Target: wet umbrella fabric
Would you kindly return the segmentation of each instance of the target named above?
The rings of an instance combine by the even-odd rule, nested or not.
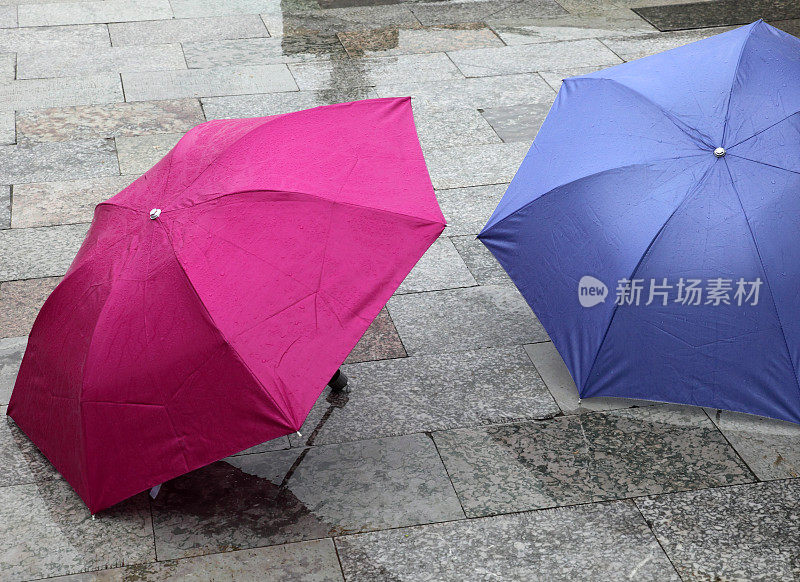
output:
[[[123,191],[97,207],[90,232],[68,272],[42,308],[33,329],[7,412],[95,512],[169,479],[269,439],[297,431],[327,383],[404,277],[444,228],[414,126],[409,98],[361,101],[266,118],[210,121],[189,131],[163,160]]]
[[[800,291],[800,40],[761,22],[666,52],[565,81],[532,147],[480,237],[510,275],[546,329],[565,362],[582,397],[615,396],[716,407],[800,422]]]

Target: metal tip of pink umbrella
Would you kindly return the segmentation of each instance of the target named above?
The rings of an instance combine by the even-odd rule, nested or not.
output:
[[[159,163],[119,194],[98,206],[88,236],[60,285],[46,301],[33,328],[7,412],[83,498],[93,513],[172,478],[262,442],[298,431],[326,384],[343,391],[348,381],[338,368],[417,260],[441,233],[445,225],[423,159],[408,98],[365,100],[265,118],[209,121],[189,131]]]

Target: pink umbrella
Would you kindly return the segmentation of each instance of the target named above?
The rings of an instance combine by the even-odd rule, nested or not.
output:
[[[33,328],[7,412],[69,482],[93,513],[160,483],[254,445],[298,430],[325,386],[387,300],[445,226],[424,162],[408,98],[359,101],[266,118],[222,120],[207,122],[189,131],[165,158],[127,188],[96,208],[90,232],[63,280],[44,305]]]

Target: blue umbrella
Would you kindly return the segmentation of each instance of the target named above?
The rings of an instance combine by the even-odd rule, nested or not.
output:
[[[800,40],[759,21],[753,24],[660,54],[582,76],[566,79],[529,153],[479,237],[504,267],[553,339],[583,397],[614,396],[716,407],[800,422],[800,48]]]

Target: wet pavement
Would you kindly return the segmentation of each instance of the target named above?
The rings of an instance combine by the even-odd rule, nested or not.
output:
[[[412,2],[397,0],[89,0],[52,4],[38,0],[0,0],[0,413],[0,580],[125,580],[800,580],[800,426],[740,414],[619,399],[578,399],[574,384],[542,327],[492,256],[474,238],[497,204],[544,119],[563,77],[596,70],[698,40],[760,17],[795,34],[800,33],[800,5],[794,0],[722,0],[681,4],[672,0],[489,0]],[[62,277],[85,234],[95,204],[118,192],[163,155],[185,131],[204,120],[279,114],[350,99],[410,95],[426,159],[448,227],[379,315],[344,365],[353,390],[348,396],[323,393],[299,434],[275,439],[166,483],[155,501],[143,493],[91,518],[82,502],[4,413],[29,332],[40,305]]]

